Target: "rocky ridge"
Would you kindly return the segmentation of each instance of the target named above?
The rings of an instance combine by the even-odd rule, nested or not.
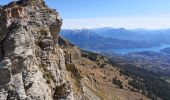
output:
[[[67,79],[67,75],[65,73],[65,60],[63,50],[59,47],[57,43],[58,39],[58,34],[60,30],[62,24],[62,20],[59,15],[55,10],[48,8],[43,0],[21,0],[19,1],[12,2],[7,5],[1,7],[0,10],[0,100],[47,100],[66,99],[73,100],[73,95],[70,83]]]

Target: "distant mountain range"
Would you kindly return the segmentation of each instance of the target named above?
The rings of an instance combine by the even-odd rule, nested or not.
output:
[[[170,35],[170,31],[169,29],[165,30],[149,30],[139,29],[129,30],[122,28],[118,29],[110,28],[97,28],[99,29],[95,29],[71,30],[62,30],[61,33],[64,37],[70,40],[73,44],[77,45],[82,48],[85,49],[94,51],[97,50],[100,52],[106,53],[107,56],[110,56],[116,60],[123,59],[127,61],[129,63],[144,69],[158,73],[162,75],[170,76],[169,71],[170,73],[170,47],[164,48],[158,52],[148,51],[134,52],[120,56],[121,55],[115,55],[113,51],[109,50],[111,49],[115,49],[134,48],[148,48],[153,47],[160,46],[163,44],[170,44],[170,38],[169,40]]]
[[[170,47],[168,47],[163,49],[160,51],[168,54],[170,54]]]
[[[170,96],[169,94],[170,84],[169,85],[170,79],[170,49],[169,47],[161,49],[157,52],[149,51],[134,52],[122,55],[116,54],[113,53],[115,52],[101,52],[101,54],[109,59],[109,63],[110,63],[115,66],[119,66],[117,68],[120,72],[118,75],[122,76],[126,76],[126,80],[128,80],[128,88],[133,91],[137,91],[142,94],[154,100],[158,98],[163,98],[163,100],[169,100]],[[60,34],[64,37],[68,39],[74,44],[79,46],[84,49],[92,50],[98,50],[100,51],[113,49],[136,48],[148,48],[153,47],[160,46],[163,44],[170,44],[170,38],[169,40],[170,35],[170,31],[168,30],[146,30],[142,29],[128,30],[122,28],[118,29],[108,28],[100,28],[98,29],[94,29],[72,30],[62,30]],[[115,79],[114,77],[112,81],[112,82],[117,85],[121,88],[123,87],[122,84],[124,84],[122,80],[117,80],[117,75]],[[92,59],[90,60],[94,60],[97,58],[95,53],[90,53],[90,55],[84,57],[86,57]],[[101,60],[97,60],[98,63]],[[103,66],[100,67],[103,68]]]
[[[92,29],[74,30],[63,30],[61,31],[61,35],[68,39],[73,43],[79,46],[84,49],[95,50],[105,50],[112,49],[131,48],[147,48],[159,46],[162,44],[170,44],[170,38],[169,40],[170,34],[170,30],[152,30],[154,31],[148,30],[127,30],[123,28],[118,29],[110,28],[99,28],[97,29]]]

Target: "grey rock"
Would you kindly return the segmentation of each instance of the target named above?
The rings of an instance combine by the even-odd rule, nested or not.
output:
[[[58,39],[58,35],[62,24],[62,20],[57,12],[48,8],[45,4],[43,0],[21,0],[16,2],[11,3],[1,8],[0,13],[0,100],[57,100],[55,99],[63,100],[74,100],[72,89],[70,83],[66,77],[67,76],[66,71],[65,64],[65,60],[63,50],[59,47],[57,43]],[[64,85],[64,90],[62,94],[58,93],[59,91],[55,90],[59,87]],[[56,94],[60,94],[56,99],[55,96]]]

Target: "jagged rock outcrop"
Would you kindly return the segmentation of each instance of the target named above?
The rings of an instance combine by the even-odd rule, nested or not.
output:
[[[48,8],[45,4],[43,0],[21,0],[19,1],[10,3],[10,4],[0,7],[0,100],[56,100],[60,99],[73,100],[73,95],[70,83],[67,79],[67,75],[65,73],[65,60],[63,50],[57,45],[59,31],[62,24],[62,20],[59,15],[56,11]]]

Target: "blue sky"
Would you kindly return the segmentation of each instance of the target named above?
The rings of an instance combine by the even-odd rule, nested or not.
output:
[[[113,27],[117,28],[121,27],[130,28],[146,28],[151,29],[170,28],[170,0],[45,0],[48,5],[53,8],[57,9],[59,12],[64,21],[63,28],[86,28],[105,27]],[[6,4],[13,0],[0,0],[0,4]]]

